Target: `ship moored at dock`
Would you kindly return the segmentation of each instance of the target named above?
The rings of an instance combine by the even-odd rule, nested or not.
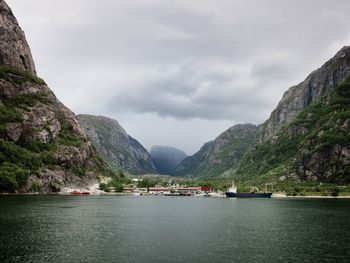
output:
[[[271,198],[272,194],[273,193],[266,193],[268,192],[262,193],[250,193],[246,192],[246,193],[237,191],[237,187],[234,185],[234,181],[233,181],[232,185],[225,194],[227,198],[228,197],[245,198]]]

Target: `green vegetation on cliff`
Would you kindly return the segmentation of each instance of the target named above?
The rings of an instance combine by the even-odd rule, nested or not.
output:
[[[60,129],[58,136],[48,142],[40,142],[34,135],[41,132],[45,129],[51,130],[49,127],[37,127],[31,123],[25,124],[27,114],[35,109],[39,109],[43,107],[49,107],[52,102],[52,98],[49,90],[42,89],[42,92],[30,93],[19,93],[9,96],[0,96],[0,192],[15,192],[27,183],[27,180],[31,175],[38,176],[47,169],[55,169],[56,166],[66,165],[60,162],[59,153],[60,148],[65,147],[79,147],[83,144],[85,139],[79,136],[75,133],[72,125],[63,116],[58,118]],[[15,85],[16,88],[28,82],[35,84],[41,84],[45,83],[37,77],[26,72],[8,67],[0,67],[0,78],[4,81],[1,85],[6,89],[7,85]],[[113,173],[103,159],[96,154],[92,162],[95,164],[94,170],[110,177]],[[79,177],[83,177],[89,168],[82,166],[72,165],[64,168]],[[8,133],[16,133],[16,127],[20,127],[21,133],[20,137],[14,141]],[[36,190],[39,188],[37,182],[33,182],[32,190]]]
[[[9,66],[1,65],[0,68],[0,79],[3,79],[7,81],[12,81],[16,83],[17,84],[21,84],[27,81],[40,85],[46,85],[45,81],[35,75],[32,74],[26,71]]]
[[[256,125],[248,124],[238,124],[230,128],[217,137],[215,140],[207,143],[196,153],[192,156],[186,158],[176,169],[176,175],[184,176],[184,175],[196,178],[211,178],[220,176],[231,169],[236,167],[242,157],[249,147],[253,144],[257,129]]]
[[[313,103],[303,111],[290,123],[282,127],[274,138],[268,140],[262,143],[257,143],[243,158],[234,174],[235,178],[238,178],[244,181],[250,181],[258,185],[268,182],[274,182],[278,185],[288,184],[283,181],[314,181],[326,183],[349,184],[350,180],[349,150],[350,144],[350,76],[333,92],[319,101]]]

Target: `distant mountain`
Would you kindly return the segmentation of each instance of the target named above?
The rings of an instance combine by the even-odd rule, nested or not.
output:
[[[97,149],[101,154],[113,167],[124,170],[132,174],[136,174],[157,173],[157,170],[153,163],[152,159],[147,150],[135,139],[128,135],[124,129],[116,120],[102,116],[84,115],[78,115],[79,120],[86,133],[88,134],[90,138],[94,143]]]
[[[61,189],[68,186],[79,187],[85,187],[92,183],[97,183],[99,175],[110,170],[108,165],[99,156],[88,138],[82,129],[75,115],[58,100],[50,88],[36,74],[35,65],[25,36],[11,10],[4,1],[0,0],[0,146],[0,192],[57,192]]]
[[[300,84],[289,89],[284,95],[277,107],[271,114],[270,118],[260,126],[256,142],[243,158],[234,174],[236,178],[258,182],[272,182],[279,183],[285,181],[314,181],[344,184],[350,184],[350,47],[344,47],[330,60],[321,67],[313,72]]]
[[[188,176],[202,178],[216,177],[221,175],[236,167],[242,157],[249,147],[253,144],[257,129],[256,125],[248,124],[238,124],[230,128],[217,137],[215,140],[207,143],[196,153],[192,156],[187,157],[176,169],[175,174],[181,176]]]
[[[173,175],[177,166],[188,156],[182,151],[172,147],[166,146],[160,146],[156,145],[151,147],[150,154],[157,169],[160,174],[169,175]]]

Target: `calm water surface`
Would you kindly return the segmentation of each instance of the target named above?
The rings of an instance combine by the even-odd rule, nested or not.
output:
[[[0,262],[179,262],[350,262],[350,200],[339,200],[227,199],[176,197],[152,197],[76,196],[0,196]]]

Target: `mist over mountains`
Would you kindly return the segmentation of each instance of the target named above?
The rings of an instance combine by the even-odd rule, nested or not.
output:
[[[187,156],[187,154],[180,150],[173,147],[165,146],[155,145],[151,147],[150,154],[158,172],[161,174],[170,175],[175,175],[175,171],[178,166]]]

